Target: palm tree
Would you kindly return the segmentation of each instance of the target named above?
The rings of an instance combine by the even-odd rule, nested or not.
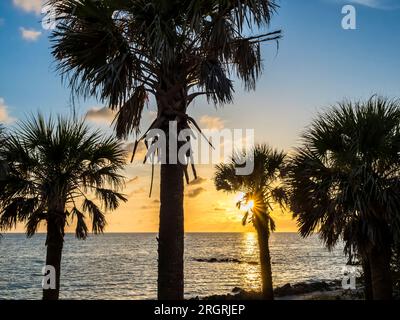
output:
[[[123,167],[126,157],[120,143],[113,138],[103,138],[99,132],[91,132],[83,122],[61,118],[56,121],[51,119],[46,120],[41,115],[28,121],[22,122],[7,137],[0,149],[0,158],[8,164],[8,172],[4,179],[0,181],[0,230],[13,228],[18,223],[25,223],[28,238],[37,232],[40,223],[45,222],[47,226],[46,252],[46,265],[54,266],[56,273],[56,289],[43,290],[43,299],[58,300],[60,287],[61,258],[64,239],[64,231],[67,224],[71,221],[76,223],[76,238],[85,239],[88,233],[86,212],[88,212],[94,234],[102,233],[107,223],[103,210],[115,210],[121,200],[126,201],[125,197],[116,190],[123,186],[123,177],[117,173]],[[97,206],[95,199],[103,206]]]
[[[131,134],[138,136],[141,117],[145,106],[151,95],[157,105],[157,117],[148,129],[161,129],[169,137],[169,121],[177,121],[178,132],[191,127],[200,128],[187,112],[189,106],[196,97],[204,96],[216,105],[233,102],[234,87],[230,74],[234,73],[238,79],[242,80],[246,89],[255,89],[256,82],[262,70],[261,61],[261,44],[265,42],[280,39],[280,31],[270,32],[265,31],[277,6],[274,0],[218,0],[212,1],[196,0],[49,0],[57,17],[57,27],[52,34],[53,54],[57,62],[59,71],[66,78],[74,96],[94,96],[118,112],[115,122],[117,137],[126,138]],[[187,163],[175,163],[168,158],[161,166],[160,224],[158,242],[158,299],[183,299],[184,214],[183,210],[184,176],[188,182]],[[145,133],[137,142],[147,138]]]
[[[341,238],[345,244],[345,252],[351,259],[355,254],[361,257],[366,279],[371,281],[373,299],[390,299],[392,295],[392,287],[390,271],[391,243],[400,236],[400,170],[400,102],[375,96],[366,101],[354,102],[346,101],[319,116],[306,131],[303,136],[303,146],[297,150],[290,162],[287,178],[291,207],[299,226],[301,235],[307,236],[314,232],[318,232],[328,248],[332,248]]]
[[[285,194],[284,189],[279,186],[279,180],[284,164],[285,154],[269,147],[265,145],[258,145],[249,153],[244,152],[240,155],[235,155],[231,158],[231,162],[227,164],[219,164],[216,168],[216,173],[214,179],[217,190],[223,190],[227,192],[243,192],[243,197],[237,203],[237,208],[246,208],[247,210],[243,218],[243,226],[250,221],[253,225],[257,232],[260,255],[260,259],[262,282],[262,291],[264,299],[273,300],[273,289],[271,263],[269,244],[270,233],[275,230],[275,224],[270,215],[274,202],[283,206],[285,199]],[[254,160],[254,171],[249,175],[237,175],[236,170],[243,161],[244,158],[247,163]]]

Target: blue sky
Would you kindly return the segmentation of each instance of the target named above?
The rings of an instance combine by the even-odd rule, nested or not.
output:
[[[217,109],[200,99],[188,110],[190,114],[199,120],[201,126],[208,128],[255,128],[256,142],[265,142],[288,151],[298,144],[300,134],[318,112],[344,98],[367,98],[375,93],[400,98],[400,11],[396,6],[399,1],[371,0],[344,1],[340,0],[281,0],[279,13],[273,20],[271,29],[282,29],[284,34],[277,53],[275,43],[262,46],[265,71],[259,82],[255,92],[244,92],[238,82],[236,86],[235,104]],[[55,72],[48,39],[49,33],[41,28],[40,15],[40,0],[0,0],[0,121],[9,125],[33,112],[41,111],[46,114],[71,113],[70,93]],[[198,168],[202,183],[187,187],[185,205],[185,223],[187,231],[243,231],[240,221],[242,217],[235,208],[233,198],[215,191],[211,178],[213,174],[212,166]],[[149,183],[149,166],[143,167],[134,164],[127,166],[126,175],[131,181],[124,192],[135,201],[129,201],[120,208],[118,214],[110,216],[108,231],[156,231],[158,222],[158,173],[155,177],[154,198],[148,199]],[[97,102],[92,100],[78,103],[78,112],[83,115],[89,112],[92,126],[110,127],[110,115],[106,112],[97,112],[95,108],[103,107]],[[345,30],[341,29],[342,6],[351,3],[355,6],[357,14],[357,30]],[[273,213],[280,231],[296,231],[296,226],[289,214]],[[150,112],[146,113],[144,126],[151,119],[154,106],[150,105]]]

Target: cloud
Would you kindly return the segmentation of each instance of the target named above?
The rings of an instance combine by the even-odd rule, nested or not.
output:
[[[207,116],[209,115],[205,115],[200,118],[200,124],[204,126],[206,129],[215,130],[222,130],[224,127],[224,122],[221,118],[217,117]]]
[[[198,196],[202,193],[206,191],[207,190],[201,187],[194,189],[187,192],[187,197],[192,198],[194,198]]]
[[[344,4],[351,4],[349,3],[356,4],[366,6],[371,8],[387,10],[399,9],[400,5],[398,4],[398,0],[336,0]]]
[[[347,2],[350,2],[363,5],[373,7],[379,6],[379,1],[375,0],[347,0]]]
[[[128,198],[131,198],[140,194],[146,193],[147,195],[149,191],[149,190],[144,187],[140,187],[140,188],[134,190],[128,194]]]
[[[140,177],[136,176],[131,179],[127,181],[127,184],[129,184],[137,181],[139,178]]]
[[[92,107],[86,114],[86,119],[93,122],[100,124],[105,124],[110,125],[114,119],[116,114],[116,113],[109,108],[107,107]]]
[[[196,177],[198,178],[190,182],[190,185],[198,185],[202,184],[207,181],[207,179],[200,177]]]
[[[159,201],[153,200],[155,201],[151,201],[151,203],[145,204],[140,207],[140,209],[145,210],[151,209],[154,210],[158,208],[159,206]]]
[[[20,30],[22,37],[24,40],[32,42],[37,41],[40,36],[43,33],[40,31],[38,31],[34,29],[27,29],[23,27],[21,27]]]
[[[142,142],[140,142],[137,147],[136,150],[134,160],[138,160],[138,161],[142,162],[147,153],[147,150],[144,143]],[[126,142],[123,147],[124,149],[127,153],[127,158],[129,162],[132,160],[132,156],[135,142]]]
[[[226,209],[219,207],[214,207],[214,211],[221,212],[225,212],[226,210]]]
[[[36,14],[40,14],[44,1],[45,0],[13,0],[13,4],[17,7],[21,9],[26,12],[32,12]]]
[[[0,122],[3,123],[11,123],[15,121],[15,119],[9,116],[8,111],[8,107],[5,103],[5,102],[4,98],[0,97]]]

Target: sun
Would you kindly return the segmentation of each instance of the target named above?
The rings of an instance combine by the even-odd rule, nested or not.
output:
[[[240,210],[246,212],[251,211],[253,210],[255,206],[255,202],[254,199],[248,199],[247,201],[245,200],[246,194],[242,192],[240,192],[236,195],[235,199],[235,203],[240,203]]]
[[[247,203],[245,203],[242,205],[242,209],[245,211],[250,211],[254,208],[254,204],[255,206],[254,200],[250,199],[252,200],[247,201]]]

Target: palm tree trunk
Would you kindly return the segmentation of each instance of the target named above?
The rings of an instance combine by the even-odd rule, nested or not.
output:
[[[47,248],[46,261],[46,266],[53,266],[56,272],[55,276],[56,284],[56,289],[43,289],[43,300],[58,300],[59,297],[60,285],[61,261],[63,245],[63,234],[60,230],[60,226],[54,218],[49,218],[47,222],[47,235],[46,244]]]
[[[381,250],[375,247],[370,251],[369,260],[371,272],[371,276],[373,295],[374,300],[392,300],[392,283],[390,263],[391,253],[390,245],[386,250]]]
[[[369,257],[363,257],[362,260],[362,264],[364,283],[364,288],[365,300],[373,300],[373,293],[372,286],[371,271],[370,264],[368,258]]]
[[[259,250],[261,271],[262,285],[262,291],[263,299],[268,300],[273,300],[274,298],[273,288],[272,273],[270,253],[269,246],[269,235],[268,224],[266,225],[260,221],[260,218],[256,218],[255,225],[258,237]]]
[[[183,260],[184,250],[184,225],[183,194],[184,190],[183,175],[183,167],[179,164],[161,164],[160,209],[160,220],[158,244],[158,300],[183,300],[184,294],[184,264]]]

